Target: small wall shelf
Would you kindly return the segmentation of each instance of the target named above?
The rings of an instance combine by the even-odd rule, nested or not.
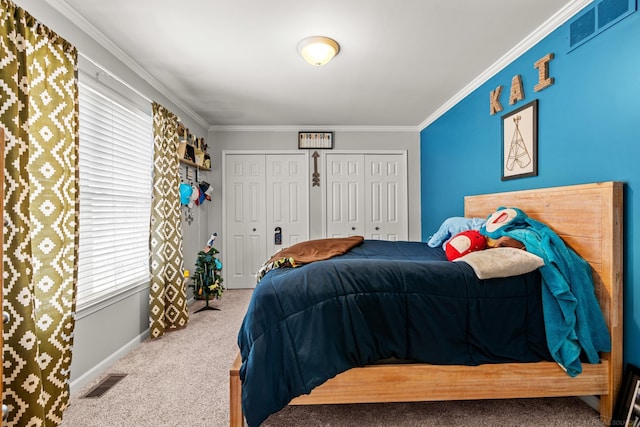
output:
[[[178,134],[180,135],[180,139],[178,149],[178,154],[180,162],[189,166],[202,170],[211,170],[211,161],[210,156],[206,151],[207,146],[206,146],[204,138],[197,138],[192,135],[186,127],[180,123],[178,129]]]

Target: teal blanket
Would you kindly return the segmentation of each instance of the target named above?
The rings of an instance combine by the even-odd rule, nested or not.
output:
[[[480,231],[484,235],[496,239],[503,236],[508,236],[523,243],[528,251],[544,259],[545,265],[540,270],[543,284],[542,289],[542,299],[548,348],[555,361],[572,377],[582,372],[580,357],[583,353],[589,363],[599,363],[599,351],[610,351],[611,347],[610,335],[594,292],[594,287],[590,265],[563,242],[558,235],[546,225],[529,217],[520,209],[500,207],[487,221]]]

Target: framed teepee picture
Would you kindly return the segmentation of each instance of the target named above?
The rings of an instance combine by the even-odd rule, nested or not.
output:
[[[502,180],[534,176],[538,175],[537,156],[538,100],[535,100],[503,116],[502,117]]]

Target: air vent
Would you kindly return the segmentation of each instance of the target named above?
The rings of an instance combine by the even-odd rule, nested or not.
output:
[[[573,47],[594,34],[596,28],[595,21],[595,9],[591,9],[575,20],[570,24],[570,46]]]
[[[102,396],[120,381],[128,375],[126,374],[111,374],[102,381],[83,396],[81,398],[98,398]]]
[[[598,30],[602,29],[616,22],[622,18],[625,13],[629,12],[631,6],[629,0],[604,0],[597,5],[598,15]]]
[[[569,23],[569,50],[572,50],[585,43],[596,36],[600,33],[636,11],[636,0],[601,0],[586,8]]]

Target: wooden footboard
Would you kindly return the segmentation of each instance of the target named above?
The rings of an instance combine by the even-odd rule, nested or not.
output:
[[[475,366],[412,364],[374,365],[351,369],[318,386],[308,395],[302,395],[291,401],[291,405],[370,403],[409,402],[459,400],[549,397],[593,395],[607,396],[608,392],[609,363],[605,362],[594,365],[584,365],[582,374],[573,378],[568,376],[557,364],[552,362],[495,364]],[[241,361],[239,354],[230,370],[230,426],[242,426],[244,422],[241,405],[241,384],[238,373]],[[611,419],[613,407],[601,400],[601,418],[607,425]]]
[[[519,398],[586,395],[599,395],[607,393],[607,364],[591,365],[578,377],[571,378],[553,362],[540,362],[538,363],[514,363],[473,366],[416,364],[402,365],[374,365],[350,370],[330,380],[313,390],[311,394],[300,396],[292,401],[291,404],[317,404],[398,402]]]
[[[598,364],[582,364],[583,372],[575,378],[570,377],[554,362],[493,364],[476,366],[413,364],[375,365],[351,369],[329,380],[306,395],[295,398],[290,404],[320,404],[397,402],[576,396],[600,396],[600,416],[603,423],[609,426],[622,376],[622,306],[622,258],[622,208],[623,184],[616,182],[601,183],[465,197],[465,215],[469,217],[485,217],[500,206],[512,206],[521,208],[530,216],[547,224],[592,266],[597,296],[612,338],[612,352],[601,355],[603,361]],[[241,402],[240,359],[239,354],[230,369],[230,426],[237,427],[244,425]]]

